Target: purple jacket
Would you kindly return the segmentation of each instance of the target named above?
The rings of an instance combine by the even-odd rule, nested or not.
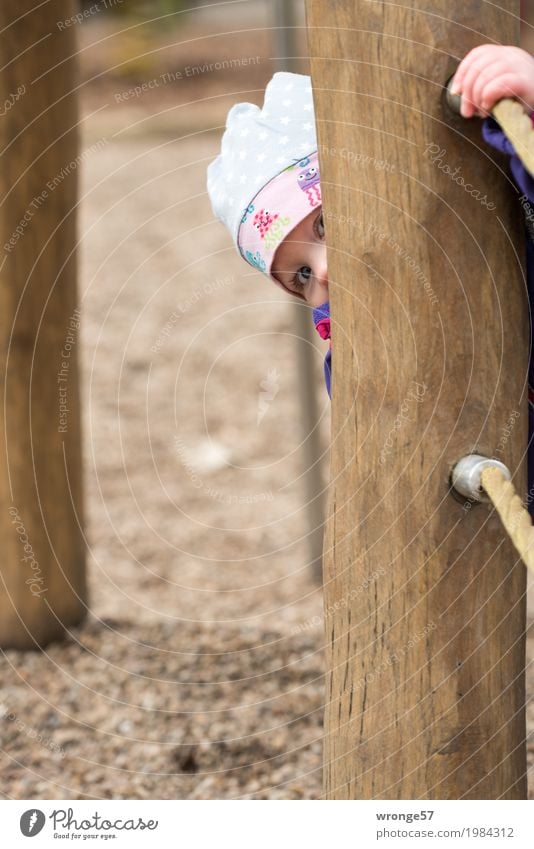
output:
[[[534,521],[534,360],[532,340],[532,329],[534,325],[534,180],[525,169],[515,152],[511,143],[494,119],[488,118],[482,122],[482,137],[488,144],[510,156],[510,169],[513,179],[521,193],[519,200],[524,213],[526,238],[526,258],[527,280],[531,333],[528,388],[528,487],[527,506]],[[329,301],[313,309],[313,319],[317,330],[323,339],[330,339],[330,324]],[[331,343],[324,361],[324,370],[326,386],[330,398],[331,396]],[[531,117],[534,125],[534,112]]]

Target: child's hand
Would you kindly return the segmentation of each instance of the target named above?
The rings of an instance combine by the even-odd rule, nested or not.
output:
[[[461,113],[463,117],[469,118],[476,114],[485,117],[496,102],[505,97],[513,97],[520,101],[526,111],[534,110],[534,58],[518,47],[487,44],[479,46],[471,50],[461,62],[455,74],[450,88],[452,94],[461,94]]]

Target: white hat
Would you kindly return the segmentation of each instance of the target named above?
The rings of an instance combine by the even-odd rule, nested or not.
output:
[[[243,234],[239,232],[253,201],[272,180],[287,169],[306,164],[306,157],[317,151],[317,144],[311,80],[309,76],[285,72],[276,72],[266,87],[263,108],[247,102],[235,104],[228,113],[219,156],[207,168],[207,189],[214,214],[225,224],[240,255],[252,265],[268,274],[274,253],[260,262],[249,251],[244,251]],[[298,215],[293,211],[290,227],[280,230],[280,223],[289,219],[279,215],[277,224],[282,239],[293,229],[320,197],[320,189],[318,185],[314,203],[310,200],[307,210],[301,203]],[[319,180],[318,172],[314,182]],[[273,196],[272,187],[269,196]]]

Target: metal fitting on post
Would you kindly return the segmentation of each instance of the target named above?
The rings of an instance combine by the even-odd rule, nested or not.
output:
[[[481,483],[481,474],[484,469],[490,467],[499,469],[507,480],[511,480],[511,474],[507,467],[500,461],[492,458],[488,458],[481,455],[473,454],[464,457],[457,463],[453,469],[451,478],[453,487],[463,496],[472,500],[479,501],[490,501],[483,489]]]

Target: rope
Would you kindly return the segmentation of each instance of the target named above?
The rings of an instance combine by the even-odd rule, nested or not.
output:
[[[497,511],[504,527],[526,566],[534,572],[534,530],[529,513],[524,507],[512,483],[504,477],[501,471],[494,467],[486,467],[482,472],[480,478],[482,486],[491,500]]]
[[[510,98],[504,98],[495,104],[491,113],[513,145],[518,156],[529,173],[534,177],[534,129],[530,116],[525,113],[520,102]]]
[[[494,467],[487,467],[481,471],[481,484],[494,505],[500,517],[504,527],[526,566],[534,572],[534,529],[529,513],[525,508],[512,483],[504,477],[500,470]],[[514,99],[504,98],[495,104],[491,112],[512,144],[518,156],[529,173],[534,176],[534,130],[532,120],[523,109],[521,103]]]
[[[504,477],[500,470],[494,467],[487,467],[481,471],[481,484],[498,512],[504,527],[526,566],[534,572],[534,529],[529,513],[525,508],[512,483]],[[504,98],[495,104],[491,113],[513,145],[516,152],[528,172],[534,177],[534,128],[530,116],[525,113],[521,104],[516,99]]]

